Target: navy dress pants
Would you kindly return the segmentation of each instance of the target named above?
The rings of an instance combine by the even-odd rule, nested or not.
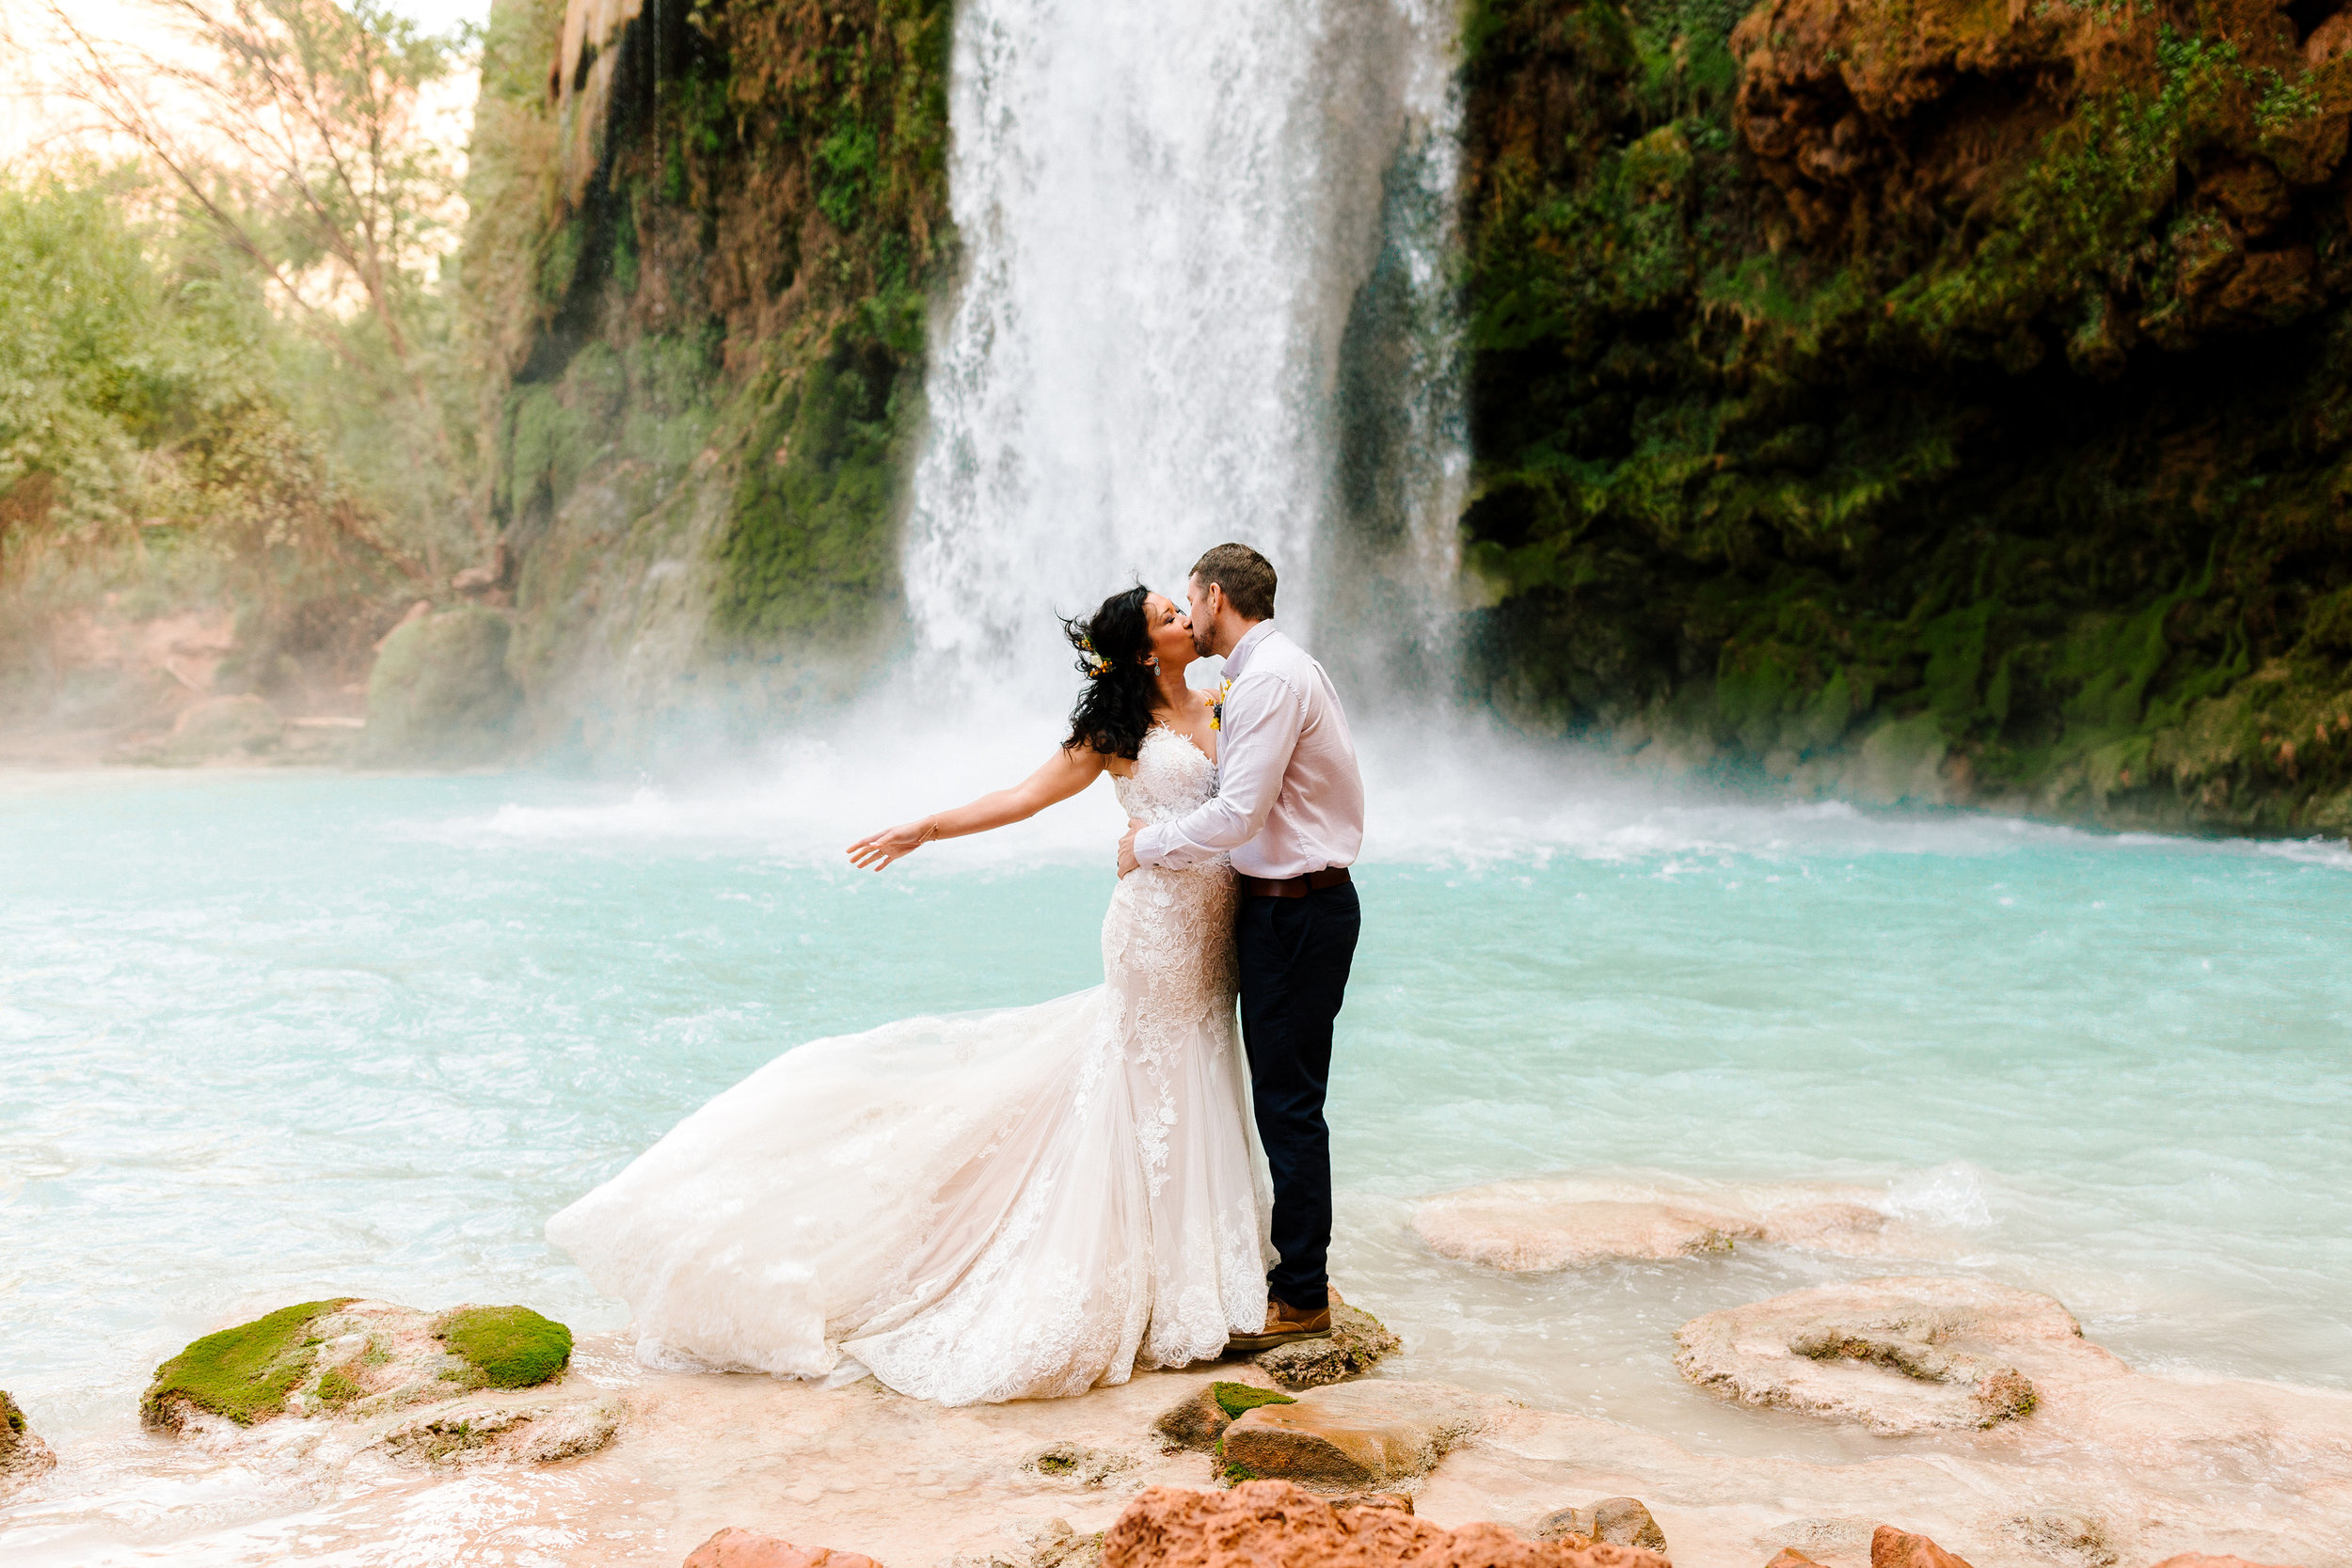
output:
[[[1273,1192],[1272,1239],[1279,1259],[1268,1275],[1269,1295],[1294,1309],[1321,1310],[1327,1303],[1327,1264],[1332,1221],[1329,1138],[1324,1109],[1333,1046],[1333,1025],[1343,1003],[1361,921],[1355,885],[1344,883],[1292,898],[1242,895],[1237,919],[1239,1004],[1258,1131],[1269,1163]]]

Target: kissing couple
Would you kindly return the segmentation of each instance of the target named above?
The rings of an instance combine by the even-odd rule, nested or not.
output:
[[[695,1112],[614,1178],[552,1217],[547,1230],[601,1290],[631,1304],[645,1362],[847,1381],[866,1370],[899,1393],[953,1405],[1068,1395],[1127,1381],[1136,1368],[1173,1367],[1328,1333],[1332,1302],[1326,1273],[1332,1209],[1325,1100],[1334,1030],[1359,929],[1359,908],[1347,870],[1361,845],[1363,792],[1345,713],[1324,669],[1274,624],[1277,572],[1256,550],[1231,543],[1208,550],[1192,571],[1186,610],[1141,585],[1111,596],[1086,621],[1064,623],[1085,676],[1064,743],[1024,783],[851,844],[851,862],[878,871],[928,843],[1020,822],[1108,774],[1130,820],[1102,934],[1103,985],[1022,1009],[905,1021],[791,1049]],[[1211,654],[1226,659],[1223,697],[1189,688],[1187,666]]]

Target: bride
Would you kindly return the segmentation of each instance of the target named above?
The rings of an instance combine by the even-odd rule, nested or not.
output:
[[[1270,1195],[1252,1121],[1234,1022],[1233,877],[1223,857],[1185,871],[1146,867],[1119,880],[1103,927],[1104,985],[1035,1006],[985,1014],[918,1018],[791,1049],[691,1116],[616,1177],[553,1217],[547,1229],[603,1291],[631,1304],[645,1361],[816,1377],[865,1369],[898,1392],[951,1405],[1065,1395],[1127,1380],[1136,1367],[1174,1367],[1300,1335],[1266,1335]],[[1154,823],[1184,816],[1215,792],[1215,699],[1184,684],[1197,643],[1176,604],[1136,586],[1067,628],[1088,675],[1062,748],[1024,784],[860,840],[848,850],[855,865],[879,870],[930,842],[1023,821],[1108,773],[1129,816]]]

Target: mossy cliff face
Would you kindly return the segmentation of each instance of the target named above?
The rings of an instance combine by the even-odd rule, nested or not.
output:
[[[1601,734],[1677,762],[1871,799],[1984,802],[2106,822],[2352,831],[2352,15],[2319,0],[2213,3],[1772,0],[1749,11],[1709,0],[1476,0],[1466,24],[1470,119],[1467,200],[1476,471],[1468,558],[1486,594],[1474,666],[1503,707],[1535,728]]]
[[[511,547],[516,627],[507,657],[541,744],[569,729],[588,750],[642,742],[651,715],[720,717],[754,725],[806,698],[843,689],[898,629],[898,523],[920,414],[928,294],[945,270],[946,55],[950,17],[946,0],[859,0],[821,7],[787,0],[709,0],[659,7],[501,0],[493,15],[476,135],[475,222],[464,261],[478,317],[501,359],[487,405],[501,460],[485,502]]]

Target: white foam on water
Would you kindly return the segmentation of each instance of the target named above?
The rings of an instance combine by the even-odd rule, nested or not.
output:
[[[2260,842],[2253,845],[2254,852],[2266,857],[2337,870],[2352,871],[2352,840],[2314,837],[2307,839]]]
[[[1529,740],[1466,716],[1416,724],[1382,717],[1376,709],[1358,727],[1369,802],[1364,863],[1431,866],[1471,872],[1544,867],[1556,857],[1647,866],[1668,877],[1749,865],[1758,875],[1804,875],[1821,864],[1876,856],[1981,859],[2051,848],[2103,856],[2188,855],[2352,870],[2352,853],[2337,841],[2266,842],[2110,833],[1973,811],[1911,811],[1748,794],[1641,773],[1597,747]],[[853,838],[1015,784],[1051,757],[1064,732],[1052,705],[999,689],[943,707],[900,694],[882,695],[771,743],[756,760],[716,767],[697,777],[615,786],[528,782],[525,795],[490,812],[412,821],[406,831],[432,841],[478,847],[752,851],[794,865],[847,868],[843,850]],[[1104,781],[1077,797],[1009,830],[927,847],[892,874],[930,875],[1035,864],[1105,863],[1124,821]]]
[[[1911,1174],[1895,1182],[1877,1206],[1893,1216],[1923,1225],[1979,1229],[1994,1224],[1994,1213],[1984,1173],[1965,1162],[1950,1162],[1928,1170]]]

